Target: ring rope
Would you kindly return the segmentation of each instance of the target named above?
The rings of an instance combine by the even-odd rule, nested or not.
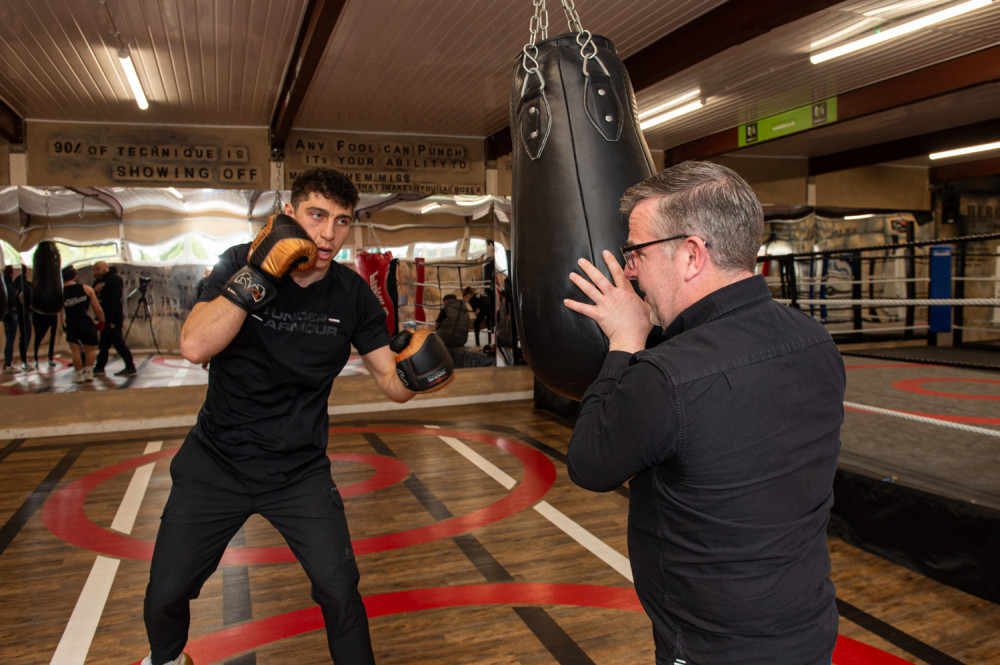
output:
[[[823,305],[858,305],[870,307],[907,306],[1000,306],[1000,299],[996,298],[980,299],[847,299],[834,299],[810,298],[808,299],[794,299],[796,304]],[[784,304],[791,304],[793,300],[785,298],[775,298],[775,301]]]
[[[1000,430],[992,429],[948,421],[887,409],[845,401],[843,406],[855,410],[880,415],[885,415],[927,424],[951,428],[973,433],[996,437],[1000,437]]]

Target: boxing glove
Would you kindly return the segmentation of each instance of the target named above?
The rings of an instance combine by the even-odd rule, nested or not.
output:
[[[288,215],[278,214],[271,217],[252,243],[248,253],[248,264],[233,274],[226,283],[222,294],[240,307],[251,312],[262,308],[277,294],[277,288],[286,275],[293,270],[307,270],[315,264],[317,256],[317,248],[306,232]]]
[[[431,331],[422,329],[414,332],[405,330],[393,336],[390,341],[390,348],[396,355],[396,372],[405,387],[413,392],[430,392],[440,389],[453,380],[454,362],[446,346],[441,338]]]

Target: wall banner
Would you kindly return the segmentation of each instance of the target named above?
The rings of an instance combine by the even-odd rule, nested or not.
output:
[[[145,126],[122,126],[37,122],[28,121],[28,184],[42,186],[126,186],[266,189],[269,184],[269,151],[266,129],[175,127]]]
[[[349,177],[361,193],[396,193],[464,195],[482,195],[486,194],[484,141],[478,139],[432,136],[361,134],[312,131],[292,131],[285,144],[285,187],[290,188],[292,181],[303,171],[313,167],[326,167],[341,171]]]

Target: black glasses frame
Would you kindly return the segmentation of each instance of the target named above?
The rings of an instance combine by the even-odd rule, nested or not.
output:
[[[640,249],[656,244],[681,239],[685,239],[691,236],[691,234],[683,234],[637,244],[621,246],[620,251],[624,259],[627,268],[631,270],[635,270],[634,256],[633,251]]]

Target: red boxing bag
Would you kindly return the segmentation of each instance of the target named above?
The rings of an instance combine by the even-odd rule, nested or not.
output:
[[[377,253],[362,253],[357,255],[355,260],[357,272],[366,280],[385,310],[387,327],[390,335],[395,334],[395,304],[389,296],[387,285],[387,278],[392,258],[391,251],[383,254]]]
[[[634,94],[625,69],[610,40],[584,31],[543,40],[518,57],[511,92],[511,128],[513,148],[512,213],[512,275],[515,319],[525,358],[537,379],[554,392],[578,401],[598,374],[608,349],[607,339],[594,321],[563,306],[564,298],[580,300],[584,297],[568,278],[569,272],[580,272],[577,259],[586,257],[610,279],[601,252],[606,249],[616,252],[627,241],[628,221],[618,210],[625,189],[653,175],[653,161],[638,125]]]
[[[59,251],[54,241],[46,240],[39,243],[34,253],[33,260],[33,278],[31,290],[31,306],[34,311],[44,314],[57,315],[63,306],[63,285],[61,269],[61,259]]]

